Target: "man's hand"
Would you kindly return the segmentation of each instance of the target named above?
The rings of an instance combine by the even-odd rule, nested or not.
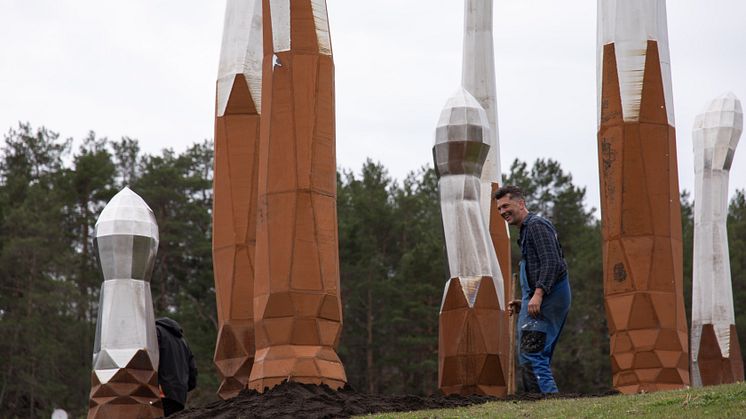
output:
[[[522,305],[522,301],[520,300],[513,300],[508,303],[508,312],[510,316],[512,316],[519,313]]]
[[[537,288],[534,293],[533,297],[529,301],[527,309],[529,315],[533,317],[537,317],[540,313],[544,294],[544,290],[540,288]]]

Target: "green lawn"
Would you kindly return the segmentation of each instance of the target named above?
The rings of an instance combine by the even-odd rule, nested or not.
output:
[[[493,402],[481,405],[464,408],[420,411],[404,413],[393,413],[365,416],[369,418],[512,418],[519,417],[542,418],[615,418],[634,417],[669,418],[746,418],[746,384],[741,383],[712,387],[626,396],[622,395],[594,398],[566,399],[552,399],[532,402],[522,401]]]

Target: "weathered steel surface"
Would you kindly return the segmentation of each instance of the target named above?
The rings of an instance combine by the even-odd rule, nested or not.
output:
[[[261,0],[227,0],[216,92],[215,145],[213,193],[213,264],[219,328],[214,356],[214,361],[222,380],[217,394],[224,399],[236,396],[247,384],[254,358],[253,288],[254,282],[254,256],[256,241],[258,146],[259,140],[262,49]]]
[[[613,386],[624,393],[646,392],[680,388],[689,385],[688,338],[683,295],[681,220],[666,22],[665,0],[598,0],[599,104],[598,145],[602,217],[605,304],[610,336]]]
[[[338,389],[347,382],[344,368],[336,352],[342,324],[342,310],[340,298],[336,198],[334,71],[325,0],[264,0],[262,4],[264,48],[258,177],[258,212],[256,238],[254,305],[256,355],[247,386],[260,391],[286,380],[327,385]]]

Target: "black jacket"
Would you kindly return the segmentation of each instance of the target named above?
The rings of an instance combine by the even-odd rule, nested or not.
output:
[[[195,388],[197,375],[196,363],[192,353],[183,337],[183,331],[178,323],[170,318],[164,317],[156,320],[156,326],[159,349],[159,358],[158,381],[166,398],[173,400],[185,405],[187,398],[187,392]]]

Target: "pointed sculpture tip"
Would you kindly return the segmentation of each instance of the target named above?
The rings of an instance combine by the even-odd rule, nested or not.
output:
[[[121,194],[123,195],[127,195],[131,194],[138,195],[128,186],[130,185],[126,185],[117,192],[114,196],[115,197]]]
[[[127,185],[111,198],[101,212],[97,221],[96,225],[117,219],[136,220],[156,224],[155,217],[152,210],[142,197],[132,190]]]
[[[437,127],[441,127],[451,125],[462,125],[468,123],[472,125],[477,125],[485,129],[489,129],[489,122],[487,118],[486,112],[482,106],[472,94],[462,86],[458,86],[460,87],[449,97],[441,111]],[[445,138],[441,138],[435,142],[445,141]],[[471,114],[471,118],[467,118],[467,113]]]
[[[738,113],[742,113],[741,103],[737,96],[731,91],[726,91],[710,101],[701,112],[702,113],[726,111],[734,111]]]
[[[443,110],[451,109],[458,107],[463,107],[483,109],[481,105],[471,93],[462,86],[458,86],[460,87],[449,97],[444,106]]]
[[[733,99],[738,100],[737,96],[731,91],[727,91],[725,92],[719,96],[719,98],[724,99]]]
[[[742,109],[741,102],[733,92],[727,91],[709,101],[695,117],[693,127],[694,131],[708,128],[719,127],[730,127],[742,129]],[[722,118],[720,114],[735,114],[735,117]]]
[[[455,141],[465,141],[485,143],[489,148],[487,137],[489,129],[489,121],[486,112],[479,102],[465,89],[461,86],[447,101],[441,112],[436,128],[435,145]]]
[[[118,205],[120,201],[125,200],[129,202],[135,202],[144,206],[149,207],[142,198],[142,197],[131,189],[130,189],[129,185],[126,185],[118,192],[112,197],[107,205],[113,204],[114,206]]]
[[[94,237],[99,237],[111,235],[131,235],[149,237],[154,239],[157,244],[159,238],[158,227],[154,212],[142,198],[128,187],[124,187],[108,202],[101,212],[95,224]]]

